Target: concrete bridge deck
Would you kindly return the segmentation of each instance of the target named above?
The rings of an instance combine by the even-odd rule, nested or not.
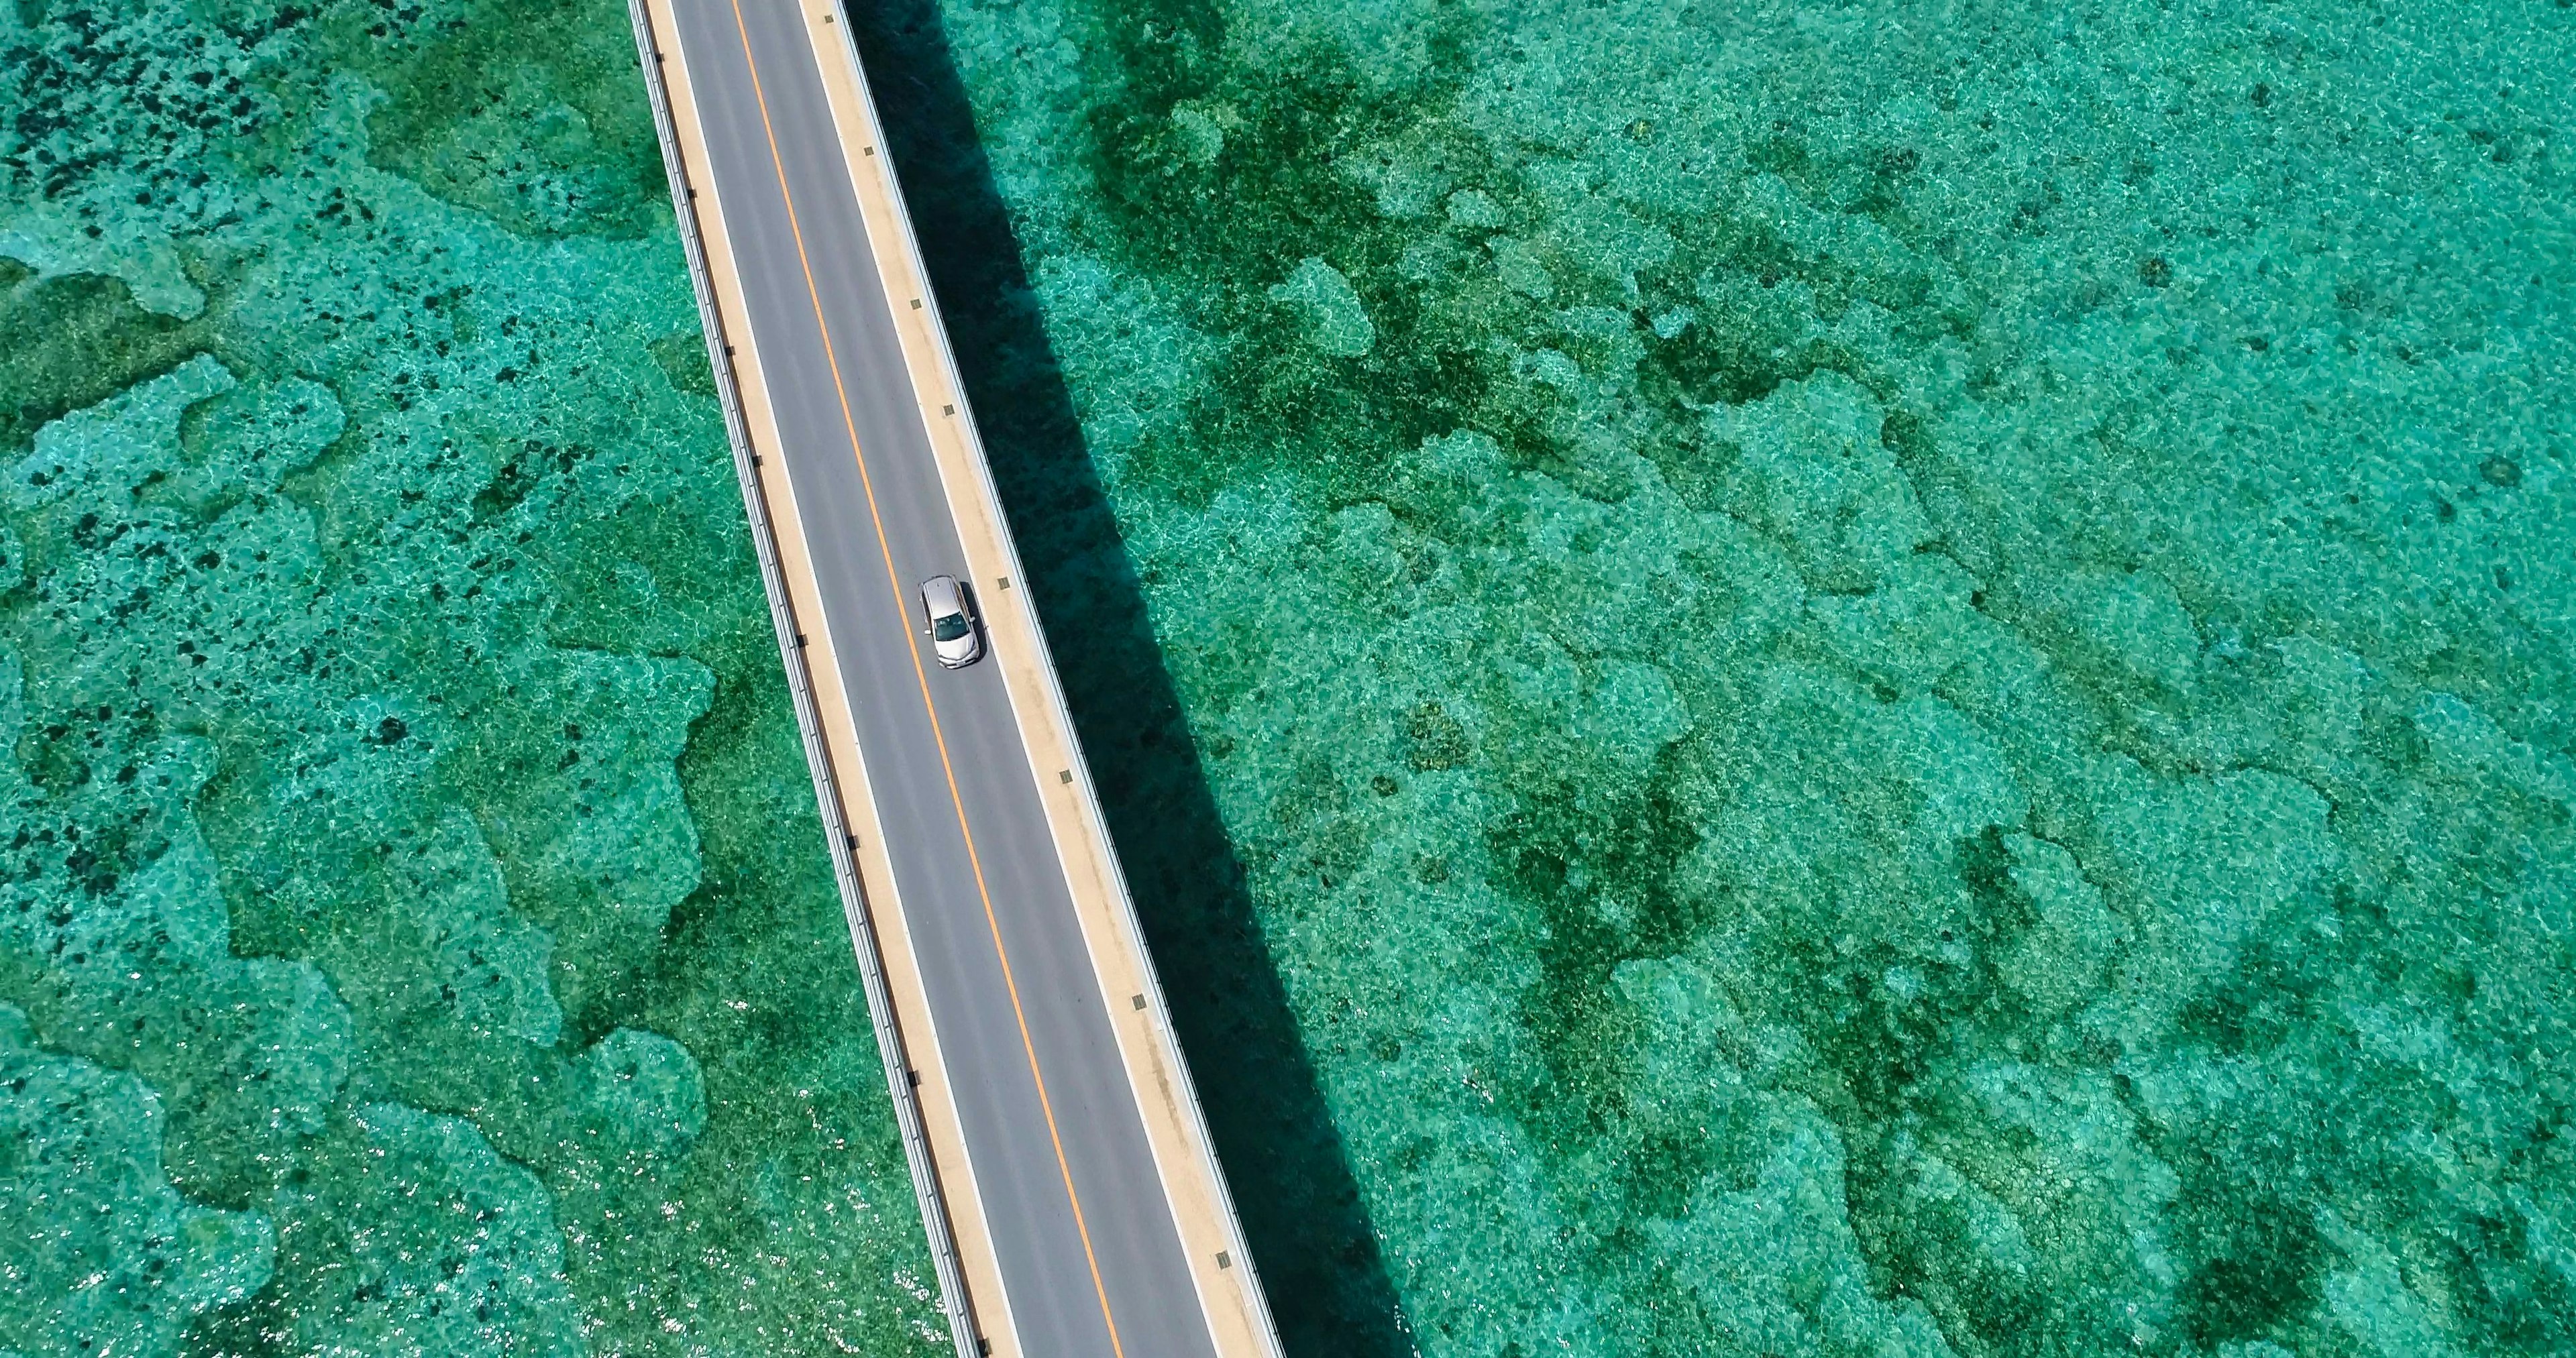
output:
[[[728,425],[886,1067],[959,1353],[1115,1358],[1274,1358],[1279,1348],[1107,837],[944,336],[839,0],[629,0]],[[929,657],[914,588],[935,573],[970,581],[985,620],[989,657],[951,672]]]

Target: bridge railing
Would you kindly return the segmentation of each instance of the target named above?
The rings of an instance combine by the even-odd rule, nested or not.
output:
[[[1188,1125],[1184,1131],[1216,1200],[1228,1256],[1238,1262],[1256,1325],[1255,1338],[1272,1358],[1284,1353],[1223,1170],[1215,1158],[1205,1113],[1174,1034],[1164,994],[1061,687],[1058,673],[1029,593],[1015,590],[1036,650],[1048,717],[1064,741],[1085,828],[1102,861],[1123,942],[1136,960],[1155,1021],[1150,1026]],[[957,364],[889,151],[875,158],[900,231],[904,262],[916,275],[944,386],[955,395],[956,423],[975,478],[979,507],[995,527],[1009,579],[1026,580]],[[831,0],[872,144],[884,149],[886,142],[844,0]]]
[[[802,741],[860,971],[871,1020],[949,1326],[959,1358],[980,1358],[981,1346],[964,1282],[950,1218],[933,1162],[909,1063],[885,976],[882,951],[853,854],[855,842],[823,732],[804,643],[786,581],[749,427],[698,219],[697,191],[690,181],[663,71],[665,59],[644,0],[629,0],[630,16],[720,403]]]

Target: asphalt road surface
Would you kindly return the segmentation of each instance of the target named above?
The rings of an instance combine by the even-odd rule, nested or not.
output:
[[[1213,1358],[1214,1348],[1119,1052],[1002,678],[992,658],[959,672],[938,667],[921,632],[917,584],[935,573],[969,577],[801,14],[793,0],[674,0],[681,52],[707,140],[724,229],[740,269],[757,352],[901,900],[1020,1341],[1031,1358]]]

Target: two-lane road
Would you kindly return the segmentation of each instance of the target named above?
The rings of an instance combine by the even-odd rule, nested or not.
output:
[[[988,600],[1001,582],[973,577],[906,364],[894,308],[916,303],[887,296],[806,22],[796,0],[668,0],[722,225],[738,275],[755,351],[819,597],[830,659],[846,695],[894,882],[873,910],[899,909],[915,956],[1005,1295],[973,1299],[988,1331],[1003,1309],[1022,1353],[1050,1358],[1215,1358],[1215,1347],[1036,782],[1058,772],[1035,769],[997,663],[940,669],[921,630],[917,583],[936,573],[967,579]]]

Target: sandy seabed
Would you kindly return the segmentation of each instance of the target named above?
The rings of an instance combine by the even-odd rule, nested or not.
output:
[[[1282,1327],[1298,1354],[2501,1355],[2576,1352],[2576,412],[2576,12],[2559,3],[1347,3],[907,2],[857,14],[917,211],[932,263],[1057,652]],[[0,1350],[160,1352],[889,1352],[944,1343],[725,454],[622,12],[602,4],[21,4],[0,16],[0,683],[16,754],[0,761],[0,1237]]]

